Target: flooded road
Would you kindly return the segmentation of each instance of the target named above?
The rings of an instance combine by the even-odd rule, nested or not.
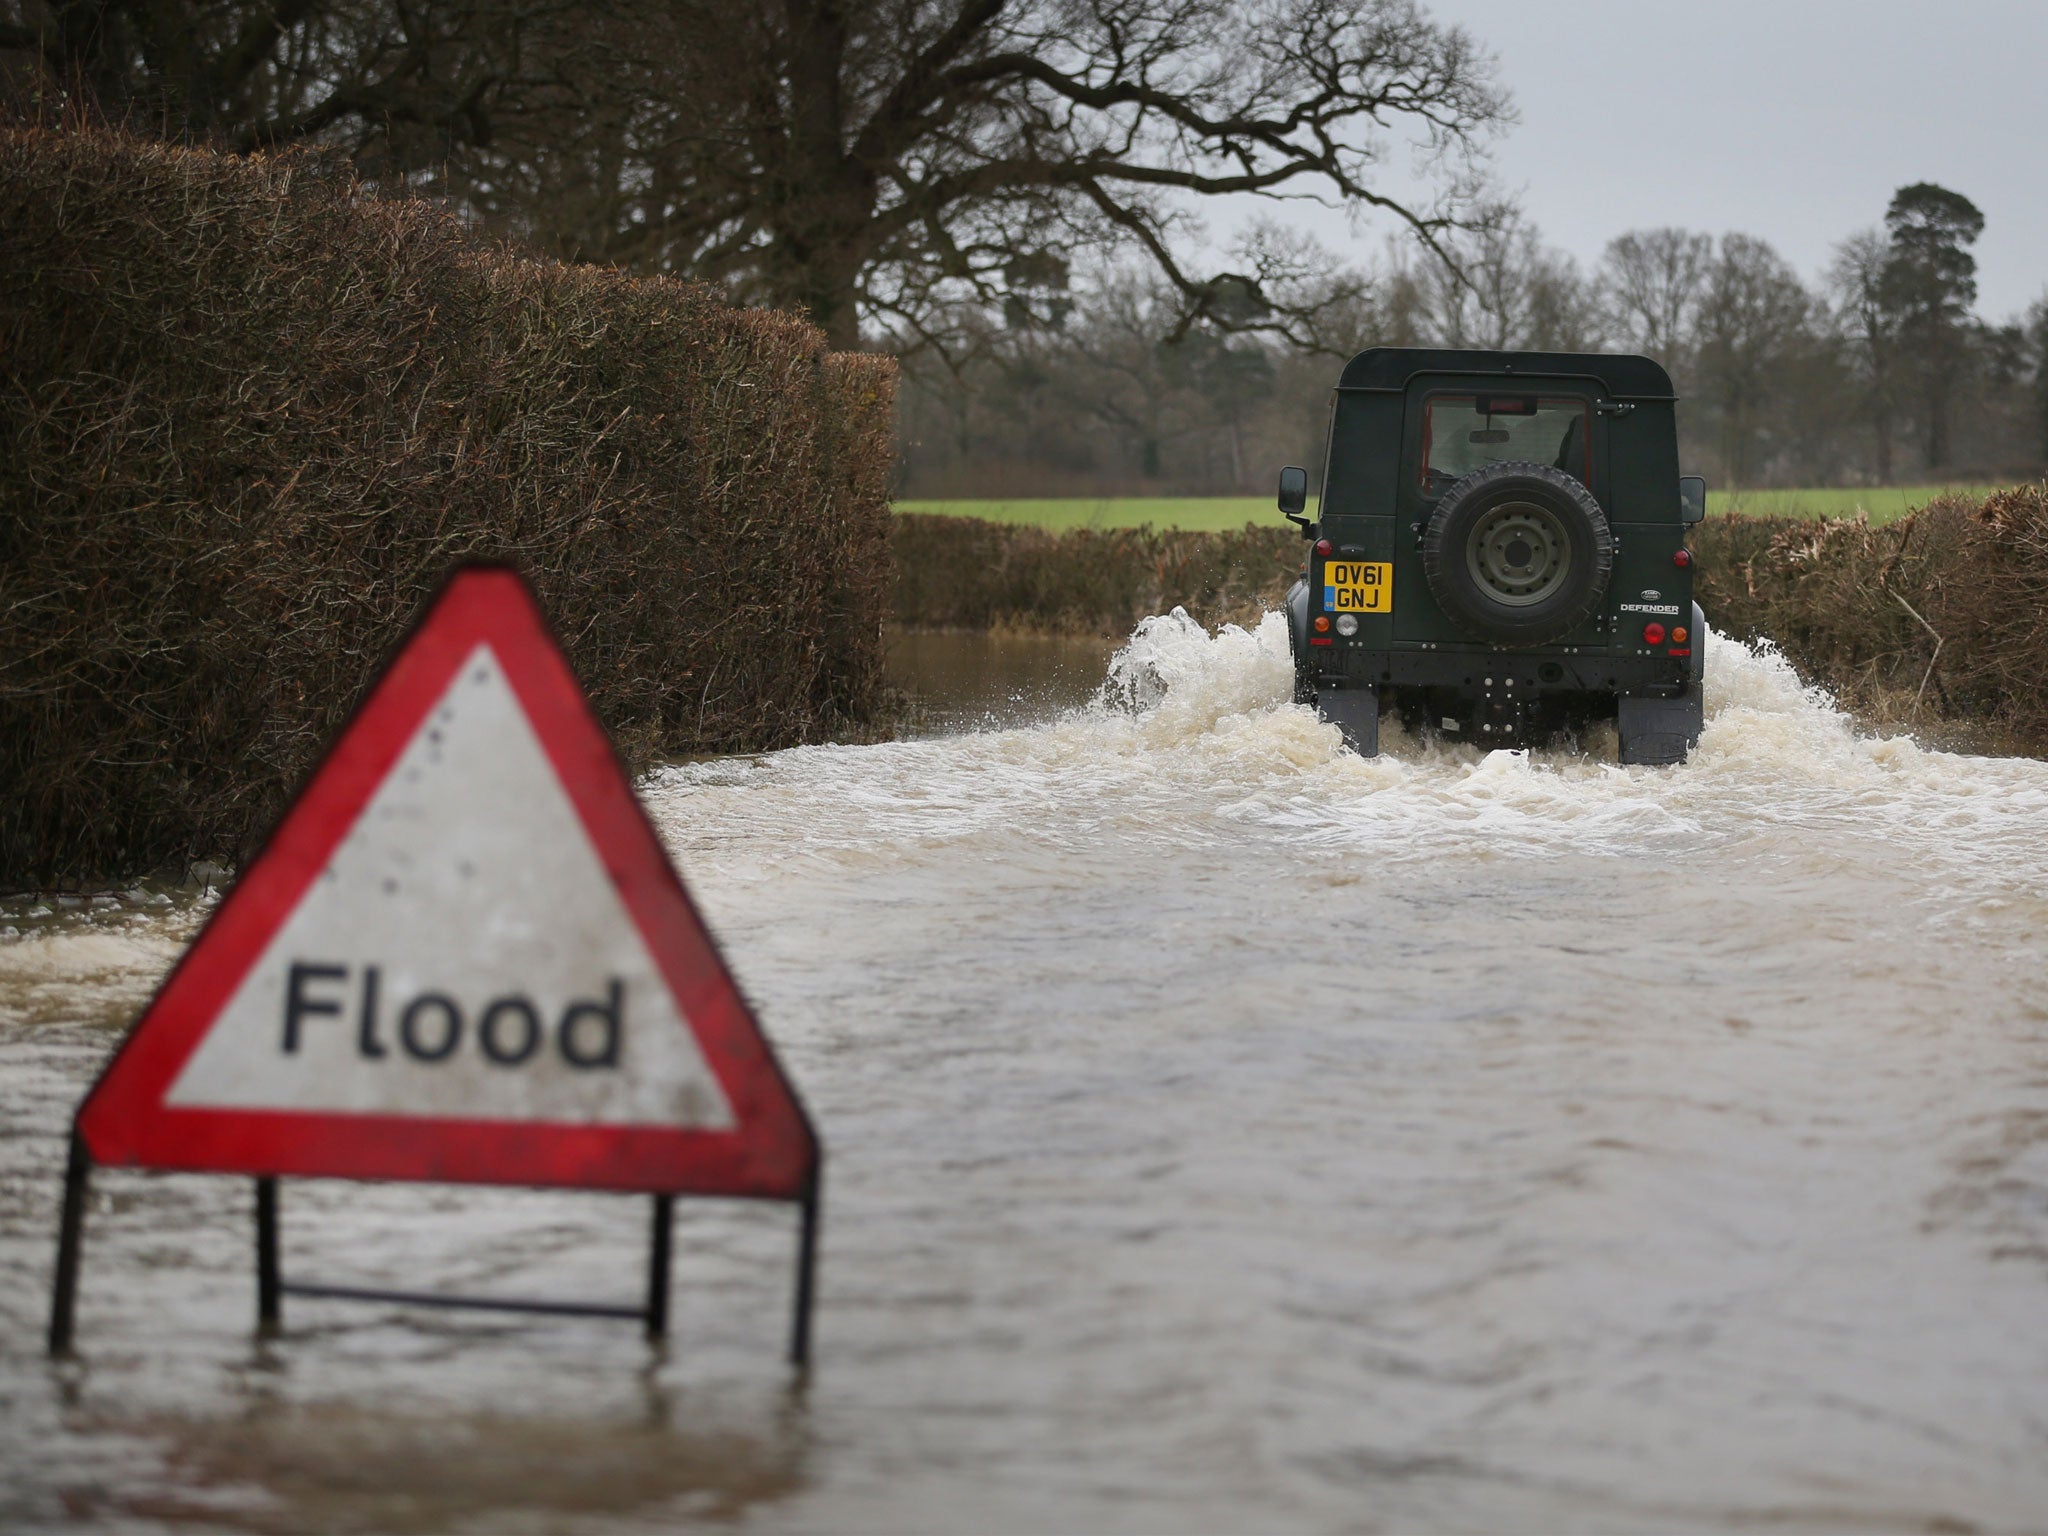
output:
[[[906,693],[909,705],[901,735],[907,738],[1005,729],[1048,721],[1092,703],[1103,688],[1107,663],[1118,646],[1112,640],[1083,637],[890,628],[887,637],[887,669],[892,684]]]
[[[98,1062],[200,918],[204,902],[115,895],[103,907],[0,915],[0,1528],[634,1532],[719,1524],[771,1531],[1698,1529],[2015,1530],[2048,1526],[2048,764],[1958,757],[1859,736],[1772,658],[1713,644],[1705,740],[1685,769],[1618,769],[1611,739],[1527,757],[1390,740],[1389,756],[1363,762],[1289,697],[1284,633],[1273,617],[1255,635],[1152,621],[1113,662],[1105,702],[1027,726],[680,766],[647,784],[647,802],[809,1103],[829,1149],[816,1371],[798,1388],[780,1365],[794,1225],[787,1211],[686,1203],[679,1218],[673,1339],[658,1353],[619,1323],[419,1313],[288,1298],[283,1340],[254,1341],[247,1180],[103,1174],[90,1222],[77,1364],[40,1357],[66,1117]],[[644,1201],[525,1192],[286,1183],[286,1269],[307,1278],[632,1300],[643,1274]]]

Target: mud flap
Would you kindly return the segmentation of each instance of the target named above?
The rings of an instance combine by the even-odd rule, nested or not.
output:
[[[1338,725],[1348,746],[1363,757],[1377,756],[1378,716],[1377,690],[1370,687],[1342,689],[1322,688],[1316,692],[1316,706],[1321,717]]]
[[[1671,765],[1683,763],[1703,730],[1703,703],[1701,682],[1696,678],[1690,682],[1685,693],[1675,698],[1620,697],[1617,702],[1617,726],[1619,737],[1619,761],[1626,765]]]

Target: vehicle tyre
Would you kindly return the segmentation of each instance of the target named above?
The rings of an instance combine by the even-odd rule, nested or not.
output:
[[[1306,650],[1309,599],[1307,583],[1304,578],[1293,583],[1286,595],[1284,602],[1288,628],[1290,654],[1299,666]]]
[[[1601,606],[1611,575],[1614,547],[1608,520],[1595,498],[1573,475],[1534,462],[1504,461],[1482,467],[1454,483],[1440,498],[1423,533],[1422,554],[1426,579],[1441,609],[1473,637],[1506,646],[1531,646],[1554,642],[1582,626]]]
[[[1314,704],[1315,686],[1308,673],[1306,630],[1308,622],[1308,593],[1306,580],[1293,583],[1286,596],[1284,604],[1287,618],[1290,658],[1294,668],[1293,702],[1298,705]]]

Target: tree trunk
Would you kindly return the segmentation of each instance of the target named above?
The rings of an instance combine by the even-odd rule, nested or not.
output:
[[[1739,390],[1731,393],[1725,404],[1722,426],[1722,454],[1725,473],[1728,477],[1730,491],[1746,487],[1748,475],[1746,447],[1748,426],[1746,401]]]
[[[2035,387],[2037,423],[2039,434],[2038,453],[2043,463],[2048,463],[2048,334],[2044,334],[2042,354],[2037,364]]]
[[[805,315],[825,332],[829,346],[836,351],[854,351],[859,349],[858,261],[831,253],[822,253],[810,242],[785,240],[780,242],[788,254],[784,257],[785,278],[769,296],[774,306]]]
[[[1951,456],[1949,425],[1949,389],[1946,380],[1937,378],[1929,389],[1927,397],[1927,468],[1933,470],[1947,465]]]
[[[784,0],[792,48],[790,60],[790,105],[782,211],[778,219],[777,302],[807,314],[825,333],[834,350],[855,351],[859,344],[858,290],[864,238],[874,214],[876,187],[874,175],[848,159],[843,78],[849,28],[842,0]]]
[[[858,298],[858,284],[854,269],[840,273],[828,273],[815,289],[808,311],[813,321],[825,331],[828,343],[834,351],[858,351],[860,344]]]
[[[1868,322],[1867,342],[1871,381],[1869,400],[1874,441],[1875,466],[1879,483],[1885,485],[1894,484],[1894,415],[1895,388],[1893,380],[1891,342],[1877,335],[1874,322]]]

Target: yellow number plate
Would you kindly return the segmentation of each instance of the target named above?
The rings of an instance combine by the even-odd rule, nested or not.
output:
[[[1324,612],[1390,613],[1392,604],[1391,567],[1390,563],[1332,560],[1324,564]]]

